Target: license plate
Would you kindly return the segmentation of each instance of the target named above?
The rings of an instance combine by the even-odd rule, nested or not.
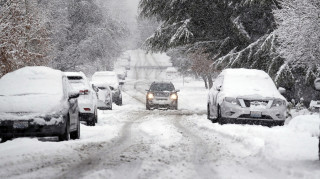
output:
[[[23,129],[28,127],[28,121],[15,121],[13,125],[13,128],[18,129]]]
[[[254,118],[261,118],[262,117],[262,113],[258,111],[251,111],[250,116]]]

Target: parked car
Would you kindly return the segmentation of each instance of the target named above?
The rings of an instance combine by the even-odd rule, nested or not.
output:
[[[171,82],[153,82],[150,87],[147,91],[146,100],[146,109],[148,110],[157,108],[161,108],[177,110],[178,108],[178,94],[179,90],[176,90],[174,86]]]
[[[219,122],[220,124],[229,123],[261,124],[262,125],[283,125],[285,121],[287,113],[287,102],[277,89],[274,83],[268,74],[261,70],[247,69],[227,69],[222,71],[220,75],[216,79],[212,87],[209,92],[207,106],[207,117],[214,122]],[[284,89],[280,90],[284,92]]]
[[[39,137],[58,136],[60,142],[71,139],[79,139],[80,133],[79,111],[77,101],[77,97],[79,97],[79,91],[73,90],[66,77],[63,72],[46,67],[25,67],[7,74],[0,79],[0,137],[2,142],[18,137]]]
[[[103,110],[112,110],[112,91],[109,86],[108,84],[104,83],[96,82],[92,82],[94,89],[95,87],[97,92],[98,98],[98,109]]]
[[[83,72],[65,72],[65,74],[68,78],[69,82],[73,88],[74,89],[78,91],[79,91],[80,95],[78,98],[79,113],[80,121],[83,121],[87,123],[87,125],[91,126],[95,126],[96,125],[94,124],[98,122],[97,111],[97,94],[89,83],[88,79],[87,78]]]
[[[320,91],[320,78],[317,78],[314,83],[315,89],[318,91]],[[320,159],[320,136],[319,136],[318,151],[319,161]],[[320,116],[320,104],[318,104],[314,106],[317,107],[319,110],[319,118]],[[318,100],[317,104],[319,102]],[[319,128],[320,130],[320,125]]]
[[[112,71],[102,71],[98,72],[95,72],[93,76],[92,77],[92,81],[95,83],[103,83],[108,84],[110,88],[112,91],[112,101],[116,103],[117,105],[121,106],[122,104],[122,94],[120,89],[120,85],[123,85],[123,82],[119,82],[118,78],[116,73]]]
[[[117,75],[118,79],[122,80],[126,80],[125,79],[127,76],[127,69],[126,71],[125,67],[120,67],[115,70]]]

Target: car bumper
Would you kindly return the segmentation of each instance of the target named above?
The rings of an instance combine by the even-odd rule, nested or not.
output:
[[[90,122],[94,121],[95,114],[91,113],[80,113],[79,116],[79,120],[81,121]]]
[[[177,102],[177,100],[165,99],[159,99],[155,98],[151,100],[147,100],[147,105],[151,108],[169,108],[176,107],[177,105],[178,100]]]
[[[104,101],[98,100],[98,104],[97,105],[98,107],[97,108],[101,110],[110,109],[112,108],[112,102],[110,101]]]
[[[28,126],[20,127],[18,128],[14,127],[14,123],[18,121],[9,120],[5,120],[7,121],[2,121],[0,125],[0,138],[5,137],[44,137],[57,136],[61,135],[65,132],[66,120],[64,120],[58,123],[50,125],[46,124],[45,125],[33,123],[28,121],[22,121],[28,123]]]
[[[244,108],[239,105],[225,102],[222,102],[221,107],[221,118],[230,119],[228,120],[248,121],[258,121],[273,122],[277,122],[281,123],[281,122],[285,121],[287,112],[286,110],[286,106],[266,108],[257,110],[258,109],[251,109],[250,107],[246,107]],[[259,116],[254,116],[253,113],[255,112],[259,113]]]

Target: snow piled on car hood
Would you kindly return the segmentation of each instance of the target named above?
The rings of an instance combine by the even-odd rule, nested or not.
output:
[[[50,68],[46,67],[25,67],[20,69],[13,72],[7,74],[0,79],[0,113],[11,112],[11,113],[18,112],[45,113],[51,113],[61,109],[63,96],[62,76],[62,72],[58,70],[54,70]]]
[[[268,74],[263,71],[259,70],[251,69],[227,69],[222,72],[224,76],[223,88],[222,91],[226,96],[231,97],[236,97],[234,98],[240,97],[257,99],[266,98],[276,98],[285,100],[285,98],[280,94],[275,85],[273,81]]]

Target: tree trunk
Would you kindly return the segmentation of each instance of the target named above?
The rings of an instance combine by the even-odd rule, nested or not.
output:
[[[213,85],[213,82],[211,73],[209,73],[207,77],[208,78],[209,88],[210,90]]]
[[[208,89],[207,77],[203,75],[201,75],[202,79],[203,79],[205,84],[205,88]]]

